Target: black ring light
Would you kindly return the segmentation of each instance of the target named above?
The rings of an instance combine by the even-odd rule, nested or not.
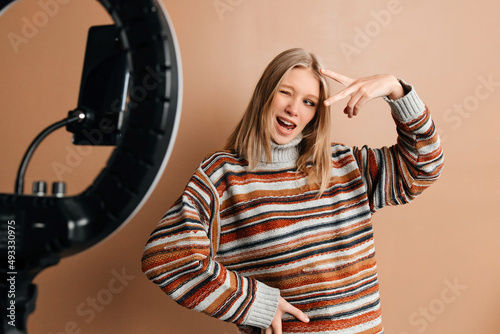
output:
[[[182,77],[179,50],[171,23],[160,2],[156,0],[99,0],[113,19],[117,28],[127,56],[127,63],[130,74],[130,88],[138,85],[148,79],[152,69],[160,79],[154,87],[148,87],[147,95],[133,103],[128,103],[122,127],[122,136],[104,168],[89,187],[81,194],[69,197],[39,196],[16,194],[0,194],[0,259],[1,279],[0,284],[3,333],[26,333],[27,316],[35,309],[36,287],[31,282],[41,270],[57,263],[59,259],[82,251],[101,241],[133,217],[152,192],[161,175],[172,149],[178,126],[182,96]],[[0,3],[0,12],[13,2],[7,0]],[[12,290],[15,283],[15,297],[9,294]],[[11,322],[13,313],[16,321]]]

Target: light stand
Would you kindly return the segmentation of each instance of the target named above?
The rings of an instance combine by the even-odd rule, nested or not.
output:
[[[38,196],[21,194],[0,194],[0,299],[1,333],[26,333],[26,325],[29,314],[34,311],[36,300],[36,287],[32,282],[35,276],[45,268],[55,265],[62,258],[82,251],[101,241],[129,220],[140,208],[149,196],[158,181],[170,154],[178,126],[182,96],[181,71],[180,57],[172,26],[160,2],[153,0],[100,0],[115,22],[125,55],[130,78],[128,92],[142,87],[145,93],[138,99],[129,98],[124,112],[117,117],[121,123],[116,146],[104,168],[89,187],[81,194],[74,196]],[[0,4],[0,12],[14,1],[3,0]],[[154,74],[156,81],[152,85],[151,78]],[[97,115],[91,109],[90,114]]]

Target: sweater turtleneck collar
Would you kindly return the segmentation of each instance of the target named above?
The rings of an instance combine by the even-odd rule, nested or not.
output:
[[[296,162],[299,156],[299,144],[303,137],[301,133],[299,135],[288,143],[282,145],[278,144],[271,140],[271,149],[272,163],[276,163],[291,162],[291,161]],[[263,161],[266,161],[265,156]]]

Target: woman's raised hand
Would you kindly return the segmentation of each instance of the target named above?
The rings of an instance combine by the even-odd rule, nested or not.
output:
[[[325,100],[324,103],[327,106],[331,105],[336,102],[349,96],[350,98],[343,112],[350,118],[357,115],[359,111],[359,109],[369,101],[378,97],[387,96],[391,99],[395,100],[404,96],[404,90],[400,83],[395,76],[388,74],[383,74],[355,79],[346,76],[327,69],[322,69],[321,72],[326,76],[346,86],[347,87]]]

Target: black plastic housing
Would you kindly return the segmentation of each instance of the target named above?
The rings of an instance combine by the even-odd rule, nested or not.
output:
[[[82,251],[98,243],[115,231],[132,217],[149,195],[158,181],[167,161],[174,142],[178,124],[182,94],[181,64],[173,30],[159,0],[99,0],[114,20],[130,77],[129,93],[120,131],[120,138],[106,165],[88,188],[80,194],[66,197],[0,194],[0,316],[3,320],[0,333],[24,333],[28,315],[35,309],[36,287],[31,283],[33,278],[46,267],[57,264],[59,259]],[[7,324],[10,304],[15,303],[16,327]],[[9,295],[9,281],[14,271],[16,279],[16,292],[14,300]],[[9,240],[15,244],[15,260],[14,267],[9,266]],[[12,1],[3,1],[0,6],[5,6]]]

